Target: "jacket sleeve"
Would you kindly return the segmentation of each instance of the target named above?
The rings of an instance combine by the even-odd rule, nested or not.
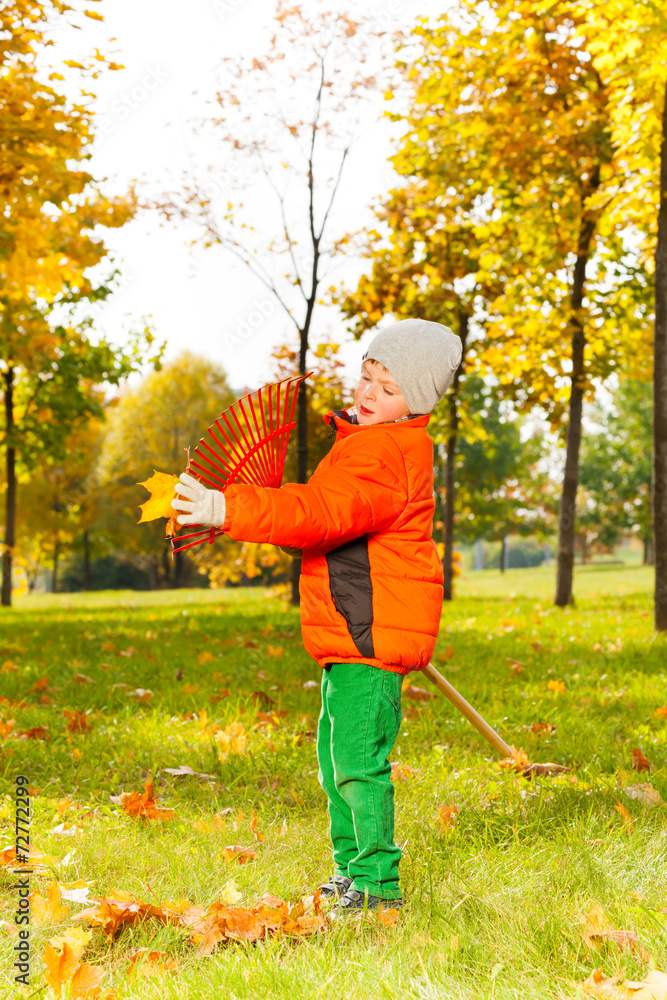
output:
[[[367,533],[380,531],[392,524],[405,507],[408,499],[404,461],[398,445],[392,441],[371,443],[380,446],[361,452],[357,443],[348,438],[343,444],[335,461],[320,471],[319,466],[307,484],[285,484],[278,489],[244,484],[231,484],[225,492],[227,506],[223,531],[236,540],[273,543],[282,546],[301,548],[316,548],[338,545]]]

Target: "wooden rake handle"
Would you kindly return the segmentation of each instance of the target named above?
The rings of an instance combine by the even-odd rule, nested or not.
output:
[[[509,758],[512,754],[511,748],[500,736],[483,718],[439,672],[431,663],[423,669],[423,673],[478,731],[503,758]]]

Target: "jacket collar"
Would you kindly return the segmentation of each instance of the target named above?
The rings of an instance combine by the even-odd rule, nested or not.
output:
[[[381,427],[392,432],[400,431],[401,429],[424,427],[429,423],[430,413],[419,415],[412,418],[393,422],[386,422],[378,424],[366,425],[351,422],[346,410],[330,410],[323,416],[323,420],[331,426],[333,432],[337,431],[343,436],[374,427]]]

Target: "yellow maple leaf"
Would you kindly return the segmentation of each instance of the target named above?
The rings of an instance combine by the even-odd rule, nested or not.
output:
[[[139,505],[142,512],[141,517],[138,523],[154,520],[160,517],[171,519],[175,512],[171,505],[172,500],[176,498],[174,487],[179,480],[178,476],[158,472],[154,470],[154,474],[150,479],[137,484],[144,486],[151,494],[150,499],[143,504]]]

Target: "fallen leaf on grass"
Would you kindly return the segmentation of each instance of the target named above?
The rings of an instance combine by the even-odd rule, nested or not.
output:
[[[508,657],[506,657],[508,668],[514,675],[520,675],[525,673],[524,666],[522,662]]]
[[[110,796],[111,801],[122,805],[123,809],[128,815],[150,820],[169,820],[177,818],[176,811],[158,808],[154,800],[154,789],[152,779],[148,778],[145,783],[145,791],[143,795],[137,792],[123,793],[119,796]]]
[[[667,705],[655,709],[657,710],[653,713],[655,717],[660,718],[667,719]]]
[[[436,817],[436,824],[440,832],[445,832],[449,829],[450,825],[453,826],[458,809],[456,805],[452,804],[451,806],[441,805],[438,810]]]
[[[261,842],[265,840],[265,835],[261,833],[258,829],[258,820],[256,816],[254,811],[252,811],[250,824],[251,830],[256,841]]]
[[[12,732],[16,724],[16,720],[12,718],[13,719],[0,719],[0,739],[4,739],[8,737]]]
[[[255,860],[257,856],[255,851],[236,845],[226,847],[221,853],[224,864],[235,862],[241,864],[246,864]]]
[[[448,646],[442,653],[437,654],[436,658],[440,663],[444,663],[453,657],[455,653],[454,647]]]
[[[414,700],[423,701],[427,701],[438,697],[437,692],[427,690],[416,686],[410,685],[402,692],[404,696]]]
[[[274,657],[279,658],[283,656],[284,652],[284,646],[275,646],[268,644],[266,648],[266,655]]]
[[[69,710],[64,708],[63,713],[64,717],[68,720],[67,725],[67,730],[73,733],[80,733],[89,732],[92,728],[89,722],[88,713],[77,709]]]
[[[543,733],[551,734],[556,731],[556,727],[552,724],[548,722],[541,722],[534,722],[530,728],[530,731],[537,736]]]
[[[631,799],[635,799],[648,806],[653,807],[662,803],[663,801],[659,792],[656,788],[649,783],[640,783],[623,788],[624,793]]]
[[[127,976],[137,975],[152,976],[178,971],[180,967],[178,962],[171,958],[167,952],[142,948],[132,953],[128,956],[130,964],[127,970]]]
[[[214,739],[219,760],[224,763],[231,755],[246,755],[246,750],[247,740],[245,732],[245,728],[242,723],[234,721],[228,725],[225,729],[215,732]]]
[[[137,688],[129,692],[129,697],[134,697],[138,700],[136,701],[145,703],[151,701],[153,697],[153,690],[147,689]]]
[[[596,903],[590,911],[582,936],[584,945],[591,949],[596,949],[608,942],[615,943],[621,952],[628,951],[638,954],[644,962],[649,962],[651,957],[648,951],[640,944],[635,930],[618,929],[613,926],[600,906]]]
[[[89,676],[82,673],[77,673],[73,675],[73,680],[79,684],[90,683],[95,683],[95,681]]]
[[[44,859],[42,854],[32,850],[25,854],[20,854],[25,860],[20,861],[17,856],[15,846],[13,845],[0,849],[0,866],[11,868],[21,868],[29,867],[37,871],[42,871],[46,870],[46,866],[41,863]]]
[[[647,758],[639,748],[634,748],[632,751],[632,769],[639,772],[650,770],[653,766],[651,761]]]
[[[514,745],[510,745],[510,756],[496,763],[501,768],[518,771],[523,771],[526,767],[530,766],[530,761],[523,748],[516,749]]]
[[[48,943],[61,954],[65,943],[70,947],[77,960],[80,960],[83,953],[92,936],[92,931],[85,930],[80,927],[69,927],[64,931],[62,935],[52,937],[48,939]]]
[[[306,897],[291,907],[281,899],[270,895],[263,896],[254,908],[228,907],[220,900],[214,901],[204,913],[202,908],[194,907],[184,915],[183,924],[192,928],[191,942],[197,944],[197,954],[209,954],[218,943],[229,940],[257,941],[281,934],[293,937],[305,937],[324,930],[328,927],[328,921],[319,910],[319,890],[314,896]]]
[[[120,890],[110,890],[106,895],[96,900],[96,905],[90,907],[73,915],[72,919],[86,921],[93,926],[101,927],[105,935],[113,939],[125,925],[132,926],[140,923],[149,917],[154,917],[164,924],[180,924],[183,914],[187,912],[190,906],[189,901],[184,899],[173,902],[161,902],[157,904],[150,904],[136,898],[133,894]]]
[[[566,685],[564,681],[560,680],[550,680],[547,684],[547,688],[551,691],[558,696],[566,691]]]
[[[617,803],[614,807],[621,817],[623,822],[623,826],[627,831],[628,833],[632,833],[634,826],[632,818],[628,810],[621,802],[617,800]]]
[[[211,662],[214,660],[214,656],[208,650],[204,650],[198,657],[198,664],[201,666],[205,665],[207,662]]]
[[[234,879],[230,879],[221,890],[219,900],[226,905],[232,906],[239,902],[242,898],[242,893],[238,890]]]
[[[642,982],[625,980],[621,977],[604,978],[603,970],[599,969],[592,973],[582,985],[583,993],[587,996],[603,998],[607,1000],[667,1000],[667,974],[656,970],[650,971]]]
[[[26,731],[20,732],[15,734],[17,739],[25,739],[48,740],[50,739],[47,727],[41,726],[35,726]]]
[[[69,944],[65,940],[60,954],[47,942],[44,953],[44,961],[47,969],[44,973],[45,978],[59,998],[62,994],[63,987],[68,987],[68,997],[72,1000],[79,998],[89,998],[102,996],[100,984],[106,971],[100,966],[94,966],[81,962]]]
[[[181,765],[177,768],[162,768],[161,770],[166,773],[176,776],[180,776],[184,775],[201,777],[209,779],[215,779],[214,775],[207,773],[194,771],[189,765]]]
[[[388,927],[392,927],[396,925],[399,915],[398,909],[394,907],[395,908],[379,908],[372,912],[372,919],[381,926]]]
[[[395,762],[391,764],[391,776],[392,780],[402,781],[410,777],[414,777],[420,773],[419,770],[413,768],[406,764],[400,764]]]

